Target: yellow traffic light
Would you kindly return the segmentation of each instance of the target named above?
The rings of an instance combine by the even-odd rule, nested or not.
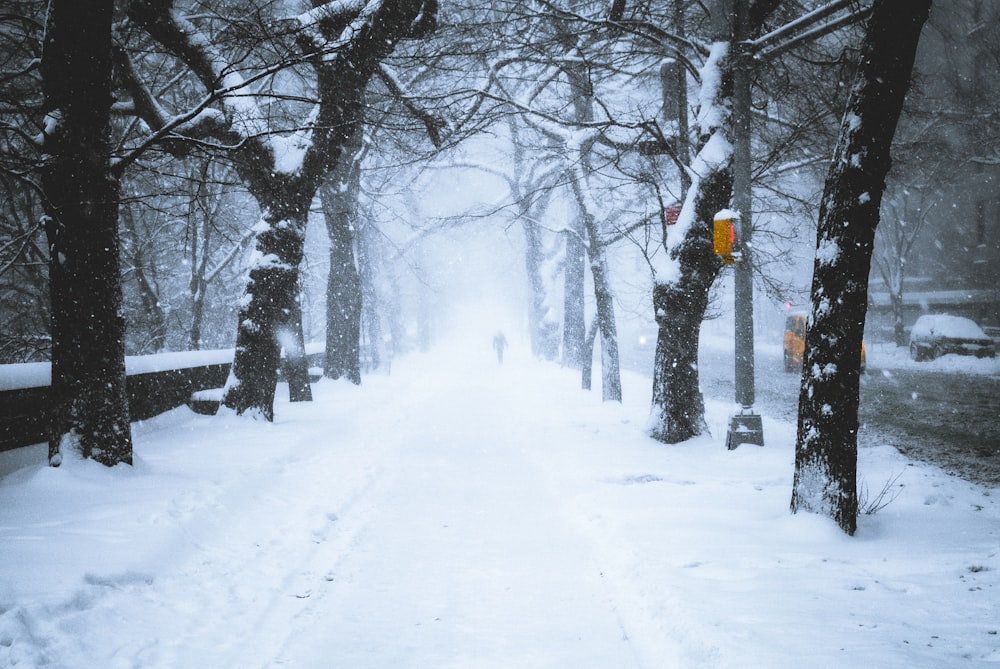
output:
[[[713,245],[715,254],[719,256],[723,263],[728,264],[736,263],[739,259],[739,254],[735,251],[736,243],[736,223],[740,214],[731,210],[722,210],[716,214],[713,227]]]

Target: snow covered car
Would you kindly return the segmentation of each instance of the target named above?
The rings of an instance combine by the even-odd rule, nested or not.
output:
[[[945,314],[927,314],[919,317],[910,332],[909,351],[911,358],[916,361],[932,360],[946,354],[974,355],[978,357],[994,357],[996,353],[994,343],[976,323],[968,318]]]

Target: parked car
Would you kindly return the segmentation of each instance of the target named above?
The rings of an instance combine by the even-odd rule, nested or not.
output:
[[[978,357],[994,357],[996,353],[993,341],[978,324],[968,318],[946,314],[927,314],[919,317],[910,332],[909,351],[911,358],[916,361],[931,360],[947,354],[974,355]]]
[[[790,314],[786,317],[785,328],[783,335],[783,358],[785,371],[791,373],[801,368],[804,354],[806,331],[806,324],[807,314],[798,312]],[[866,344],[862,342],[861,351],[860,371],[864,374],[866,367]]]

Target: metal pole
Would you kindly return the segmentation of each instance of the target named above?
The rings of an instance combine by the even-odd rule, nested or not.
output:
[[[750,68],[753,63],[738,42],[734,77],[734,107],[733,204],[740,215],[739,226],[739,241],[741,257],[735,268],[735,376],[736,402],[745,409],[752,408],[755,400],[754,373],[752,254],[751,156],[750,151],[751,129],[751,85]]]
[[[735,5],[732,43],[734,64],[733,79],[733,207],[739,214],[739,249],[741,257],[734,269],[735,353],[735,399],[740,408],[739,414],[731,416],[727,445],[730,451],[742,443],[764,444],[761,417],[753,412],[753,405],[755,400],[754,371],[752,252],[751,125],[751,78],[753,63],[752,55],[746,43],[744,30],[747,0],[738,0]]]

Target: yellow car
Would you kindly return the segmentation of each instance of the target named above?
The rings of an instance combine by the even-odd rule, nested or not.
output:
[[[790,373],[800,369],[803,361],[805,342],[807,313],[794,313],[787,316],[783,338],[783,355],[785,371]],[[866,345],[862,341],[860,371],[864,374],[866,366]]]

